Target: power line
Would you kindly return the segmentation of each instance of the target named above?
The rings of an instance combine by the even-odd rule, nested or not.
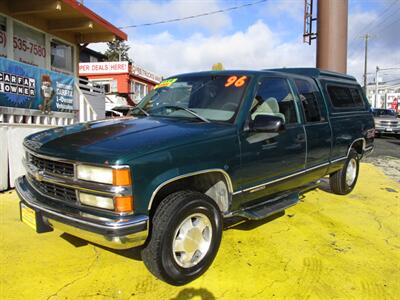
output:
[[[368,23],[364,28],[359,31],[354,35],[353,35],[352,39],[353,41],[357,39],[358,36],[368,31],[369,27],[378,20],[382,18],[383,18],[384,14],[389,11],[390,8],[393,8],[391,7],[399,1],[397,0],[395,0],[383,10],[382,11],[377,18]]]
[[[195,15],[187,16],[188,17],[177,18],[165,20],[149,23],[137,24],[119,27],[119,29],[133,28],[163,24],[182,21],[207,16],[213,15],[225,12],[241,9],[247,7],[253,6],[262,3],[269,1],[267,0],[261,0],[254,2],[236,6],[209,12],[207,12]]]
[[[389,23],[388,23],[383,27],[382,27],[377,31],[375,31],[375,33],[383,31],[385,29],[390,27],[394,24],[400,21],[400,19],[395,19],[393,22]],[[400,7],[399,9],[396,11],[400,11]]]
[[[391,16],[398,14],[396,13],[400,11],[400,6],[395,10],[393,10],[391,14],[387,15],[382,21],[375,26],[374,25],[375,29],[371,29],[373,30],[371,31],[374,32],[374,30],[376,30],[382,25],[386,23],[387,26],[387,23],[386,22],[391,20],[390,17],[393,17]],[[398,19],[399,21],[399,19],[395,17],[397,21]]]
[[[353,35],[353,37],[348,44],[349,49],[353,43],[357,41],[349,55],[350,56],[359,50],[362,46],[361,40],[358,40],[358,38],[361,33],[370,32],[374,32],[377,28],[388,20],[389,20],[389,17],[396,13],[398,9],[390,13],[390,9],[396,4],[399,3],[399,0],[394,0],[393,2],[388,5],[385,9],[383,9],[381,13],[379,13],[378,17],[369,23],[355,35]],[[377,21],[381,21],[376,26],[372,26]],[[388,15],[384,17],[384,15],[389,12],[389,15]],[[371,27],[374,28],[370,31]]]
[[[386,23],[383,27],[379,28],[381,24],[382,26],[387,20],[391,20],[388,17],[393,15],[399,11],[400,11],[400,6],[398,9],[392,12],[384,21],[379,23],[376,27],[371,30],[370,32],[374,33],[374,37],[387,28],[389,28],[393,25],[399,22],[400,22],[400,19],[396,19],[392,22],[390,23]],[[352,50],[349,54],[349,56],[356,53],[362,46],[362,44],[361,43],[357,43],[359,44],[355,46],[357,47],[352,48]],[[349,45],[350,46],[351,42]],[[371,35],[370,36],[371,38]],[[363,37],[364,39],[364,36]]]

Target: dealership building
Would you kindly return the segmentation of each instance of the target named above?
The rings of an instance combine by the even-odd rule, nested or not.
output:
[[[79,65],[79,76],[87,78],[88,81],[103,86],[105,90],[106,98],[106,109],[111,109],[116,106],[128,106],[137,104],[150,91],[162,80],[161,76],[147,70],[135,64],[129,63],[126,60],[121,62],[81,62]]]
[[[115,39],[127,40],[126,34],[76,0],[31,0],[27,1],[1,0],[0,5],[0,137],[1,141],[0,154],[0,191],[13,186],[14,179],[24,171],[21,162],[23,153],[22,140],[28,134],[57,126],[69,125],[81,121],[86,121],[104,117],[105,105],[105,94],[103,88],[83,88],[87,85],[79,80],[79,53],[90,43],[114,41]]]

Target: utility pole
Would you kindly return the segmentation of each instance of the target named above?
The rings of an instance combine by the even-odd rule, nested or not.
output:
[[[380,70],[378,66],[376,66],[375,79],[375,99],[374,108],[378,107],[377,106],[378,98],[378,74],[379,70]]]
[[[363,36],[363,37],[365,41],[365,53],[364,70],[364,93],[367,94],[367,63],[368,57],[367,59],[368,53],[368,40],[371,36],[368,33]]]

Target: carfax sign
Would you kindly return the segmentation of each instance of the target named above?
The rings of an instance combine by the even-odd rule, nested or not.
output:
[[[45,114],[51,111],[70,112],[73,110],[74,96],[74,77],[67,75],[39,68],[0,57],[0,106],[24,108],[42,110]]]

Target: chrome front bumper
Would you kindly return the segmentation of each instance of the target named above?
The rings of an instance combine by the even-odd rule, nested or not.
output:
[[[396,127],[382,126],[375,126],[375,131],[380,133],[395,134],[399,134],[400,132],[400,127]]]
[[[37,193],[29,184],[25,177],[23,176],[16,179],[15,186],[18,195],[23,203],[38,213],[42,217],[44,222],[51,227],[62,231],[99,245],[115,249],[126,249],[136,247],[144,244],[148,235],[149,224],[149,217],[145,215],[131,216],[123,216],[113,219],[101,217],[73,210],[62,209],[55,205],[50,205],[52,199],[47,199]],[[42,197],[46,201],[40,201]]]

